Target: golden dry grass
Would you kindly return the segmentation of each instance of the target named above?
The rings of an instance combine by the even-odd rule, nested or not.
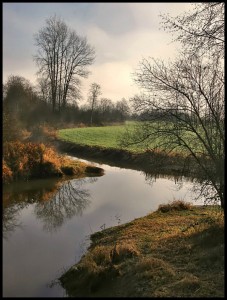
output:
[[[126,224],[110,228],[96,233],[91,236],[92,244],[86,255],[84,255],[79,263],[67,271],[60,279],[61,284],[66,290],[69,296],[110,297],[199,297],[224,297],[224,220],[223,211],[216,207],[196,207],[186,205],[188,209],[178,210],[174,209],[164,213],[159,210],[155,212]]]
[[[190,209],[192,205],[190,204],[192,203],[185,202],[180,200],[176,200],[168,204],[163,204],[159,205],[158,211],[164,212],[168,212],[172,210],[186,210]]]
[[[78,161],[72,160],[63,155],[58,154],[58,153],[53,147],[47,146],[42,143],[33,143],[31,142],[23,143],[19,141],[13,142],[5,142],[3,146],[3,183],[8,183],[13,180],[24,179],[52,177],[61,177],[64,175],[68,175],[79,176],[84,175],[89,171],[88,164]],[[92,169],[98,173],[103,174],[102,169],[92,166]]]

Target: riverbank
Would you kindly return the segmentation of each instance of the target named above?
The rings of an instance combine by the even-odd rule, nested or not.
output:
[[[75,297],[79,296],[98,297],[128,297],[132,296],[139,297],[224,297],[224,220],[223,211],[217,207],[212,206],[200,207],[175,202],[171,205],[161,205],[157,211],[144,217],[136,219],[126,224],[113,227],[91,235],[92,243],[87,252],[80,261],[60,277],[61,284],[67,292],[68,296]]]
[[[146,151],[138,153],[123,149],[105,148],[106,147],[95,146],[81,145],[66,141],[56,138],[53,142],[56,148],[61,152],[70,154],[101,163],[110,164],[108,165],[114,166],[138,170],[143,171],[147,173],[156,173],[170,175],[188,176],[196,174],[196,167],[192,163],[189,157],[186,161],[184,157],[177,153],[168,155],[163,152],[153,151]]]
[[[77,161],[68,158],[64,155],[60,155],[53,147],[47,146],[43,143],[25,142],[16,141],[14,142],[5,142],[3,145],[3,183],[8,183],[19,180],[27,180],[37,178],[63,177],[66,176],[86,176],[94,174],[94,175],[104,175],[104,170],[100,168],[75,160]]]

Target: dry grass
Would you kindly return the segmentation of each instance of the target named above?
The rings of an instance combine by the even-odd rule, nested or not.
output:
[[[159,205],[158,211],[160,211],[164,213],[167,212],[175,210],[179,211],[182,210],[187,210],[191,209],[192,205],[191,203],[185,202],[181,200],[176,200],[168,204],[163,204]]]
[[[2,178],[4,183],[8,183],[12,181],[13,179],[12,172],[10,168],[8,166],[4,159],[3,158],[3,163],[2,168],[3,176]]]
[[[8,183],[13,180],[23,179],[25,180],[33,178],[57,177],[61,177],[64,175],[74,175],[78,176],[85,175],[85,173],[89,172],[88,165],[83,162],[72,160],[62,155],[59,155],[54,148],[47,146],[42,143],[34,143],[30,142],[24,143],[18,141],[14,142],[5,142],[3,146],[3,183]],[[103,169],[92,167],[97,173],[103,173]]]
[[[42,177],[53,176],[62,176],[62,171],[60,170],[61,162],[60,158],[53,149],[47,147],[43,144],[35,143],[24,143],[17,141],[15,142],[8,142],[4,143],[3,148],[3,158],[8,167],[12,173],[12,177],[14,180],[21,179],[25,179]]]
[[[116,264],[121,262],[125,260],[125,259],[132,258],[135,256],[139,256],[140,254],[140,253],[136,245],[133,241],[131,241],[125,240],[127,241],[122,241],[121,244],[115,244],[115,245],[111,251],[111,259],[112,263]]]
[[[171,209],[165,213],[160,210],[126,224],[110,228],[96,233],[91,236],[92,244],[87,253],[80,262],[64,274],[60,279],[69,296],[110,297],[208,297],[224,297],[224,220],[223,211],[215,207],[196,207],[190,206],[190,209]],[[171,206],[176,207],[176,203]],[[182,208],[182,204],[177,206]]]

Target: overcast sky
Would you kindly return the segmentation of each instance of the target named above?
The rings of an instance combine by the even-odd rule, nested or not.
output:
[[[138,89],[133,82],[132,75],[142,58],[152,57],[166,59],[173,59],[177,52],[177,45],[171,42],[172,38],[171,34],[164,32],[160,25],[161,18],[159,17],[160,13],[168,13],[173,16],[193,8],[190,3],[61,3],[57,3],[3,3],[3,81],[5,82],[9,75],[16,75],[23,76],[35,85],[37,68],[33,60],[33,56],[37,50],[34,44],[34,34],[38,32],[45,24],[45,20],[55,14],[63,19],[69,27],[73,29],[81,36],[86,36],[88,41],[96,49],[96,58],[95,63],[89,67],[91,73],[88,79],[83,79],[82,84],[84,103],[87,98],[87,93],[90,83],[95,82],[101,85],[102,95],[115,101],[121,100],[123,97],[127,99],[137,93]]]

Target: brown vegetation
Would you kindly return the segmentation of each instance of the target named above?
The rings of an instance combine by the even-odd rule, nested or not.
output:
[[[187,210],[191,208],[192,207],[191,203],[189,203],[179,200],[175,200],[177,201],[174,201],[168,204],[163,204],[159,205],[158,211],[165,212],[167,212],[175,210],[179,211],[180,210]]]
[[[92,244],[79,263],[74,266],[61,276],[60,281],[70,297],[82,296],[97,297],[183,297],[224,297],[224,224],[223,211],[218,207],[196,207],[185,204],[185,208],[179,200],[169,207],[181,209],[170,209],[165,214],[160,210],[126,224],[110,228],[91,235]]]
[[[23,143],[19,141],[13,142],[5,142],[3,146],[3,183],[8,183],[14,180],[22,179],[27,180],[33,178],[60,177],[64,175],[79,175],[87,173],[94,173],[98,175],[103,175],[103,169],[94,167],[93,166],[89,169],[87,164],[82,162],[71,160],[63,155],[59,155],[52,147],[46,146],[42,143],[33,143],[31,142]]]

